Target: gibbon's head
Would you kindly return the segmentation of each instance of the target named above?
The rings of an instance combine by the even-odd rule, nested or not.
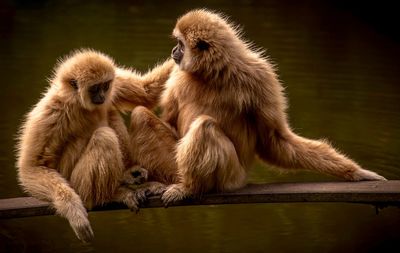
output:
[[[113,59],[105,55],[105,54],[88,49],[75,51],[65,58],[61,60],[55,70],[55,80],[52,82],[61,84],[62,91],[63,95],[70,96],[77,98],[83,107],[88,110],[93,110],[103,106],[107,106],[111,103],[112,91],[112,85],[115,75],[115,67]]]
[[[234,58],[236,54],[235,50],[243,50],[245,44],[240,39],[237,29],[232,26],[224,16],[205,9],[199,9],[190,11],[179,18],[173,31],[173,37],[175,37],[178,43],[173,49],[171,56],[183,71],[200,74],[205,77],[223,69]]]

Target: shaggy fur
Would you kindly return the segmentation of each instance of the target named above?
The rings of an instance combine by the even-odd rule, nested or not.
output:
[[[144,75],[140,75],[134,71],[127,69],[117,68],[115,83],[118,87],[115,98],[115,105],[121,110],[128,111],[133,109],[131,116],[130,133],[131,155],[133,160],[147,169],[149,181],[157,181],[168,184],[178,182],[178,173],[174,156],[175,146],[170,143],[176,143],[177,137],[165,123],[159,121],[148,108],[153,108],[159,101],[161,95],[165,88],[165,83],[168,79],[175,65],[174,61],[171,59],[156,67]],[[164,132],[163,128],[167,128]]]
[[[179,173],[176,184],[169,187],[162,197],[165,203],[181,199],[188,195],[214,191],[229,191],[237,189],[245,185],[248,171],[256,154],[266,162],[283,168],[315,170],[353,181],[366,180],[385,180],[382,176],[362,168],[356,163],[337,151],[325,141],[308,140],[293,133],[288,124],[286,112],[287,104],[283,88],[279,81],[273,66],[261,50],[255,50],[251,44],[241,39],[240,32],[221,15],[205,10],[193,10],[178,19],[173,35],[178,41],[178,46],[174,48],[172,56],[178,63],[166,84],[166,88],[162,96],[163,119],[168,125],[157,119],[153,114],[151,118],[145,108],[139,108],[133,112],[137,118],[151,123],[146,127],[152,127],[153,137],[148,138],[163,139],[159,136],[168,135],[163,144],[164,149],[174,150],[167,159],[161,151],[158,160],[170,160],[172,155],[176,156],[175,164],[171,161],[170,166],[175,166]],[[183,54],[181,59],[174,54]]]
[[[160,193],[164,188],[162,184],[154,182],[147,183],[142,188],[134,190],[124,186],[125,184],[142,182],[143,169],[139,167],[131,167],[133,163],[130,150],[134,149],[129,142],[129,135],[122,118],[113,105],[124,107],[127,100],[121,93],[129,95],[129,104],[151,105],[153,98],[144,91],[147,86],[156,87],[159,81],[158,77],[163,68],[172,69],[163,65],[144,76],[128,70],[117,70],[121,75],[116,78],[126,80],[128,75],[132,77],[130,81],[113,83],[116,67],[113,60],[104,54],[89,50],[75,52],[61,61],[54,71],[54,77],[50,82],[50,86],[40,101],[27,116],[21,128],[18,147],[18,177],[23,188],[33,196],[51,202],[59,215],[66,217],[79,239],[86,241],[92,240],[93,234],[85,207],[104,204],[111,201],[116,201],[124,203],[133,210],[137,210],[139,202],[144,198],[146,192]],[[93,87],[98,84],[104,85],[109,82],[109,88],[104,88],[104,103],[96,104],[93,100]],[[166,71],[164,79],[168,78],[169,70]]]
[[[139,105],[144,106],[148,108],[152,108],[159,102],[159,98],[165,87],[165,83],[168,79],[175,65],[174,60],[170,59],[159,65],[158,65],[143,75],[131,69],[123,68],[117,68],[116,71],[115,86],[119,87],[115,90],[114,99],[114,103],[119,110],[124,111],[130,111],[135,107]]]

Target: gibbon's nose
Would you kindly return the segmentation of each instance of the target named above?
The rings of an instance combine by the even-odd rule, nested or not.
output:
[[[181,54],[179,52],[178,46],[176,46],[172,49],[171,56],[177,65],[178,64],[179,64],[181,60]]]
[[[101,95],[93,97],[92,102],[97,105],[103,104],[105,100],[105,97],[103,96],[99,96]]]
[[[175,46],[172,50],[171,55],[173,58],[178,48],[178,46]]]

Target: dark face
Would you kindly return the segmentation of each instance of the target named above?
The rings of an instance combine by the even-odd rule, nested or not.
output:
[[[184,46],[183,42],[179,39],[178,38],[178,43],[172,50],[171,56],[177,64],[181,64],[180,63],[184,55]]]
[[[98,105],[103,104],[105,100],[105,95],[108,90],[110,86],[111,80],[106,82],[92,85],[88,90],[90,97],[92,103]]]

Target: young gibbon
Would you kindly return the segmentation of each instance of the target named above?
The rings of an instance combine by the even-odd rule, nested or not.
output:
[[[113,201],[122,202],[133,210],[138,210],[138,205],[145,197],[147,193],[159,193],[165,189],[163,184],[156,182],[149,182],[134,190],[130,189],[127,184],[143,183],[147,178],[147,171],[134,164],[130,150],[134,149],[129,142],[129,134],[121,116],[114,106],[124,107],[129,102],[130,106],[137,104],[149,106],[154,102],[153,94],[147,93],[145,89],[150,87],[153,93],[157,92],[157,87],[167,79],[172,66],[169,61],[143,76],[129,70],[117,69],[122,73],[118,78],[125,81],[114,83],[116,67],[112,58],[92,50],[82,50],[75,52],[60,62],[54,71],[54,76],[50,81],[50,85],[42,98],[27,116],[20,130],[17,163],[19,180],[23,188],[34,197],[51,202],[57,213],[63,217],[67,218],[77,237],[83,241],[89,241],[94,237],[85,207],[89,208]]]
[[[271,63],[261,50],[254,50],[251,44],[241,39],[240,32],[221,15],[203,9],[191,11],[179,18],[173,32],[178,44],[172,49],[172,57],[177,64],[166,84],[166,88],[162,95],[161,104],[163,110],[162,121],[155,117],[150,111],[143,107],[135,108],[132,114],[132,123],[142,129],[146,129],[146,136],[154,145],[158,139],[164,142],[162,146],[140,146],[138,150],[142,155],[143,166],[166,163],[167,172],[163,167],[159,167],[160,174],[173,175],[173,170],[178,171],[178,176],[172,177],[174,182],[161,197],[166,204],[186,197],[211,191],[229,191],[237,189],[245,185],[248,172],[256,154],[267,163],[284,168],[293,169],[306,169],[318,171],[352,181],[367,180],[385,180],[385,178],[373,172],[363,169],[356,163],[337,151],[326,142],[307,139],[293,133],[288,123],[286,112],[287,104],[283,88]],[[138,129],[137,136],[142,131]]]

